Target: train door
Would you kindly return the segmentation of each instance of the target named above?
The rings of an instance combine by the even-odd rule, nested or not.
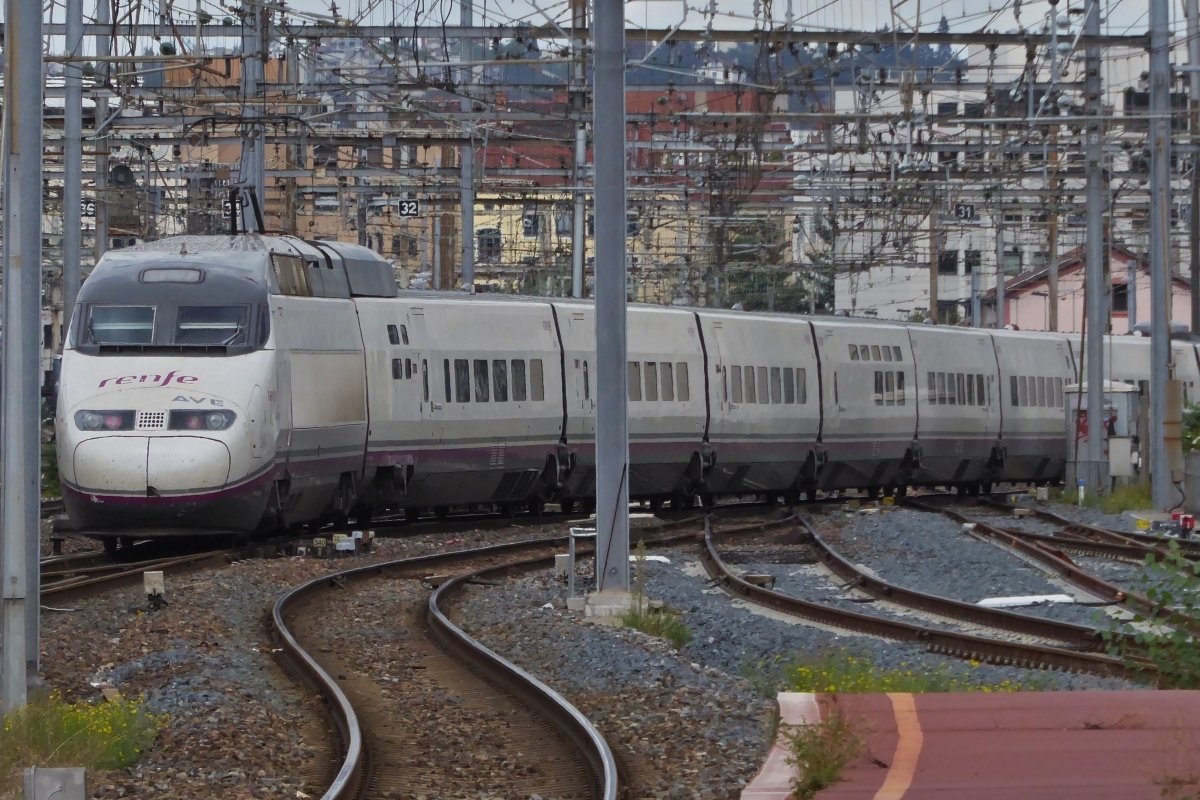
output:
[[[411,308],[409,316],[413,330],[413,338],[415,346],[413,372],[416,401],[420,422],[418,433],[422,446],[439,443],[441,439],[442,429],[442,420],[438,412],[444,408],[439,391],[444,392],[438,379],[437,367],[433,360],[427,330],[424,308]]]
[[[574,439],[593,440],[595,435],[595,373],[594,348],[580,348],[566,354],[568,375],[568,436]],[[594,320],[587,311],[572,309],[569,313],[570,340],[577,343],[589,341],[594,338]]]

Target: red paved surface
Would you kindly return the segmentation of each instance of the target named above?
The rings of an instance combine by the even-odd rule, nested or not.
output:
[[[1157,800],[1200,796],[1200,691],[1094,692],[1030,692],[999,694],[855,695],[817,696],[823,709],[835,704],[853,717],[863,717],[869,727],[867,756],[847,769],[844,782],[817,795],[820,800],[941,800],[956,798],[975,800]],[[1188,781],[1176,792],[1164,791],[1164,783],[1176,778]],[[768,794],[754,794],[753,783],[744,796],[766,799]],[[779,787],[781,777],[775,773],[770,782]],[[898,715],[907,720],[898,730]],[[915,717],[904,710],[915,706]]]

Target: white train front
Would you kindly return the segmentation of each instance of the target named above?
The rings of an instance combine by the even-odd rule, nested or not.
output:
[[[250,531],[393,509],[435,509],[474,504],[510,509],[551,500],[588,505],[594,489],[594,318],[591,303],[564,299],[398,292],[390,266],[370,250],[341,243],[244,235],[172,238],[106,254],[82,288],[62,361],[57,426],[59,468],[67,513],[73,527],[102,535],[175,535],[209,531]],[[752,493],[798,494],[831,489],[948,485],[972,488],[998,481],[1053,481],[1061,476],[1066,453],[1063,386],[1077,381],[1072,343],[1067,336],[637,305],[629,308],[630,495],[655,500]],[[1109,375],[1132,382],[1149,378],[1148,341],[1124,337],[1108,345]],[[1198,362],[1194,344],[1175,341],[1177,376],[1194,395]]]

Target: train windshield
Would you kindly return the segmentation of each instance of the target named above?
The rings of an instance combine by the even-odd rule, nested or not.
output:
[[[94,305],[89,308],[88,322],[86,328],[86,343],[102,345],[135,345],[152,343],[154,332],[155,308],[151,306],[128,306]]]
[[[237,345],[246,343],[249,310],[247,306],[179,306],[177,314],[173,344],[184,345]]]

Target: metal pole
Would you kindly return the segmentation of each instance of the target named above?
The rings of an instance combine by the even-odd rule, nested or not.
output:
[[[582,188],[584,171],[586,161],[587,137],[586,128],[581,124],[576,130],[574,165],[574,181],[575,185],[572,245],[573,268],[572,297],[581,298],[585,295],[585,276],[584,272],[586,241],[585,230],[585,217],[586,195]]]
[[[1059,328],[1058,258],[1057,173],[1057,141],[1058,125],[1051,126],[1048,147],[1048,152],[1043,163],[1049,163],[1051,173],[1049,183],[1050,193],[1048,215],[1048,330],[1057,332]],[[1051,35],[1051,80],[1056,84],[1059,76],[1057,62],[1058,40],[1058,26],[1057,0],[1050,0],[1049,16]],[[1052,103],[1051,114],[1058,116],[1056,98],[1049,96]]]
[[[42,217],[42,5],[36,0],[6,0],[6,29],[3,134],[3,299],[4,321],[0,384],[0,463],[4,468],[0,485],[0,573],[3,589],[2,645],[3,674],[0,680],[0,707],[7,714],[25,705],[28,669],[36,673],[38,654],[38,603],[31,603],[32,613],[27,609],[26,591],[38,591],[40,405],[39,371]]]
[[[241,78],[243,96],[253,101],[259,100],[260,88],[263,81],[264,45],[262,33],[266,8],[252,4],[246,7],[247,18],[243,24]],[[265,208],[265,132],[263,126],[254,119],[260,116],[261,108],[256,102],[251,102],[243,112],[248,121],[242,146],[241,161],[241,186],[254,189],[261,205]],[[257,231],[257,223],[250,203],[244,201],[242,205],[243,229],[247,231]]]
[[[96,204],[96,213],[93,248],[94,262],[98,262],[107,250],[109,245],[107,195],[110,141],[108,136],[98,136],[95,142],[94,193]],[[98,91],[95,99],[94,126],[98,130],[108,117],[108,98]],[[99,26],[110,25],[110,0],[96,0],[96,21]],[[102,91],[107,88],[110,65],[105,61],[99,61],[96,66],[97,81]],[[98,36],[96,43],[97,55],[102,58],[111,55],[111,36]]]
[[[928,226],[930,255],[929,254],[929,315],[935,325],[939,323],[938,305],[939,301],[938,270],[939,250],[936,226],[937,201],[935,193],[932,197]]]
[[[595,334],[597,350],[596,473],[597,524],[597,592],[629,590],[627,362],[626,325],[626,167],[625,144],[624,3],[620,0],[595,0],[594,11],[594,187],[596,227],[596,293]]]
[[[1142,254],[1138,252],[1127,264],[1128,271],[1127,280],[1127,322],[1130,334],[1138,320],[1137,289]]]
[[[972,318],[971,325],[974,327],[982,327],[981,312],[980,285],[980,272],[981,268],[978,264],[971,267],[971,308]]]
[[[63,300],[62,324],[64,336],[71,317],[80,286],[81,272],[82,130],[82,68],[78,62],[68,62],[64,67],[65,102],[64,109],[64,138],[63,231]],[[82,0],[66,0],[66,32],[65,53],[69,58],[82,56]]]
[[[1085,103],[1087,115],[1094,118],[1088,125],[1085,145],[1087,185],[1086,192],[1086,225],[1085,308],[1087,332],[1085,346],[1085,366],[1087,382],[1087,401],[1088,431],[1085,463],[1081,470],[1086,492],[1095,494],[1101,487],[1101,461],[1103,456],[1104,432],[1102,428],[1104,367],[1103,360],[1103,341],[1106,311],[1105,306],[1104,266],[1105,244],[1103,217],[1106,190],[1104,183],[1100,116],[1102,104],[1100,47],[1090,46],[1086,49]],[[1099,0],[1089,0],[1086,8],[1085,33],[1096,36],[1100,34],[1100,13]]]
[[[1170,374],[1170,357],[1169,327],[1171,314],[1168,303],[1168,240],[1170,177],[1169,170],[1170,116],[1169,93],[1171,80],[1168,0],[1149,0],[1150,64],[1150,217],[1149,238],[1151,290],[1151,323],[1152,327],[1150,405],[1150,468],[1153,505],[1161,511],[1173,505],[1170,495],[1171,482],[1165,439],[1166,403],[1166,387]]]
[[[997,329],[1003,329],[1006,324],[1006,309],[1004,255],[1004,231],[1002,223],[1003,215],[1002,209],[997,215],[996,244],[997,263],[996,282],[996,321],[995,325]]]
[[[460,148],[460,171],[461,187],[460,191],[462,276],[461,287],[464,291],[470,292],[474,290],[475,227],[474,218],[474,151],[473,144],[467,144]],[[468,27],[473,25],[473,9],[472,0],[461,0],[461,25]],[[470,67],[464,67],[461,72],[460,80],[464,87],[472,82],[473,72]],[[461,39],[461,59],[466,61],[470,60],[469,40]],[[461,100],[461,110],[465,113],[471,113],[473,104],[470,98],[464,96]]]
[[[1189,233],[1191,306],[1190,329],[1193,334],[1200,333],[1200,173],[1197,167],[1200,163],[1200,155],[1193,153],[1192,158],[1190,217]],[[1200,140],[1200,71],[1200,27],[1200,0],[1184,0],[1186,18],[1188,61],[1192,69],[1189,75],[1189,114],[1192,144],[1194,148]]]

